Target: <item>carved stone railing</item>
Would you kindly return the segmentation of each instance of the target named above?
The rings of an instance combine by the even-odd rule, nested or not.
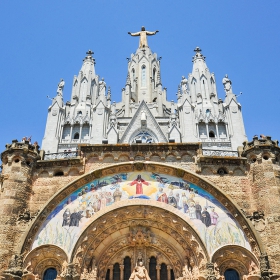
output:
[[[219,150],[207,150],[203,149],[202,152],[203,155],[206,156],[213,156],[230,157],[238,157],[238,152],[236,151]]]
[[[209,142],[211,143],[212,142],[216,142],[214,143],[219,142],[230,142],[228,138],[218,138],[220,139],[216,138],[200,138],[200,140],[198,141],[205,143],[205,142]]]
[[[44,159],[44,160],[48,160],[63,159],[74,158],[80,156],[79,151],[64,151],[66,152],[54,153],[45,154]]]

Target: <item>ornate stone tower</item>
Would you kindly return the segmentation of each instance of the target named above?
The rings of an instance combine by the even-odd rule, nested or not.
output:
[[[241,105],[237,102],[236,97],[233,93],[231,87],[231,82],[227,76],[223,79],[224,89],[225,87],[226,97],[224,102],[218,98],[214,73],[210,73],[205,61],[205,57],[201,54],[201,49],[197,46],[193,60],[193,70],[187,79],[183,77],[177,94],[178,98],[178,107],[180,123],[180,127],[182,134],[182,142],[186,142],[197,141],[202,142],[202,147],[206,155],[215,151],[217,155],[225,151],[237,151],[237,147],[247,140],[244,127],[241,110]]]
[[[34,211],[30,212],[30,199],[32,195],[32,179],[34,168],[38,159],[40,159],[38,143],[32,145],[27,141],[19,142],[13,139],[12,144],[6,144],[6,150],[1,155],[1,159],[3,164],[3,168],[1,176],[0,211],[0,250],[1,254],[0,263],[1,268],[7,263],[7,256],[10,260],[11,255],[18,254],[17,247],[15,245],[24,233],[26,229],[26,223],[30,221],[34,216]],[[19,257],[17,261],[18,268],[19,271],[17,276],[21,277],[22,273],[22,267],[23,258]],[[14,270],[18,269],[15,266]]]

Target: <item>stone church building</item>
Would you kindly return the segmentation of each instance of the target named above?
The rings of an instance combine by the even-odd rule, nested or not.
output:
[[[0,185],[0,274],[3,279],[30,280],[188,280],[235,280],[280,279],[280,148],[277,141],[268,136],[255,136],[251,141],[247,140],[242,116],[241,105],[233,91],[231,79],[226,74],[222,81],[217,81],[206,65],[206,59],[199,47],[195,48],[191,73],[178,79],[177,101],[168,101],[161,77],[160,58],[148,47],[147,36],[157,34],[142,27],[141,32],[128,33],[132,36],[139,36],[139,46],[128,60],[127,74],[121,94],[121,103],[111,101],[111,91],[104,80],[96,74],[93,52],[87,51],[80,70],[73,80],[71,99],[65,103],[63,99],[64,80],[60,80],[56,95],[49,106],[45,133],[41,147],[25,138],[20,141],[13,140],[1,154],[2,166]],[[216,82],[224,84],[225,99],[218,98]]]

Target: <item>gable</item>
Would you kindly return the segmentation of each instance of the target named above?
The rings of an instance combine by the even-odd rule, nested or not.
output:
[[[120,143],[130,143],[131,139],[136,132],[142,130],[152,131],[155,136],[156,134],[157,141],[161,143],[165,143],[168,142],[168,141],[156,120],[152,114],[145,101],[142,101],[139,106],[139,107],[133,117],[125,131],[120,141]],[[145,112],[146,118],[146,126],[142,127],[141,123],[141,119],[142,111]]]

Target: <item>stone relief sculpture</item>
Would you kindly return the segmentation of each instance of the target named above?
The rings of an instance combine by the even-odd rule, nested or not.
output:
[[[147,36],[154,35],[160,31],[157,30],[153,32],[147,31],[146,31],[144,26],[142,26],[141,31],[134,33],[128,32],[129,35],[134,36],[140,36],[139,44],[139,48],[143,48],[148,47],[147,38]]]
[[[143,264],[143,263],[141,260],[138,265],[137,264],[133,271],[129,279],[132,280],[151,280],[148,274],[147,270]]]

